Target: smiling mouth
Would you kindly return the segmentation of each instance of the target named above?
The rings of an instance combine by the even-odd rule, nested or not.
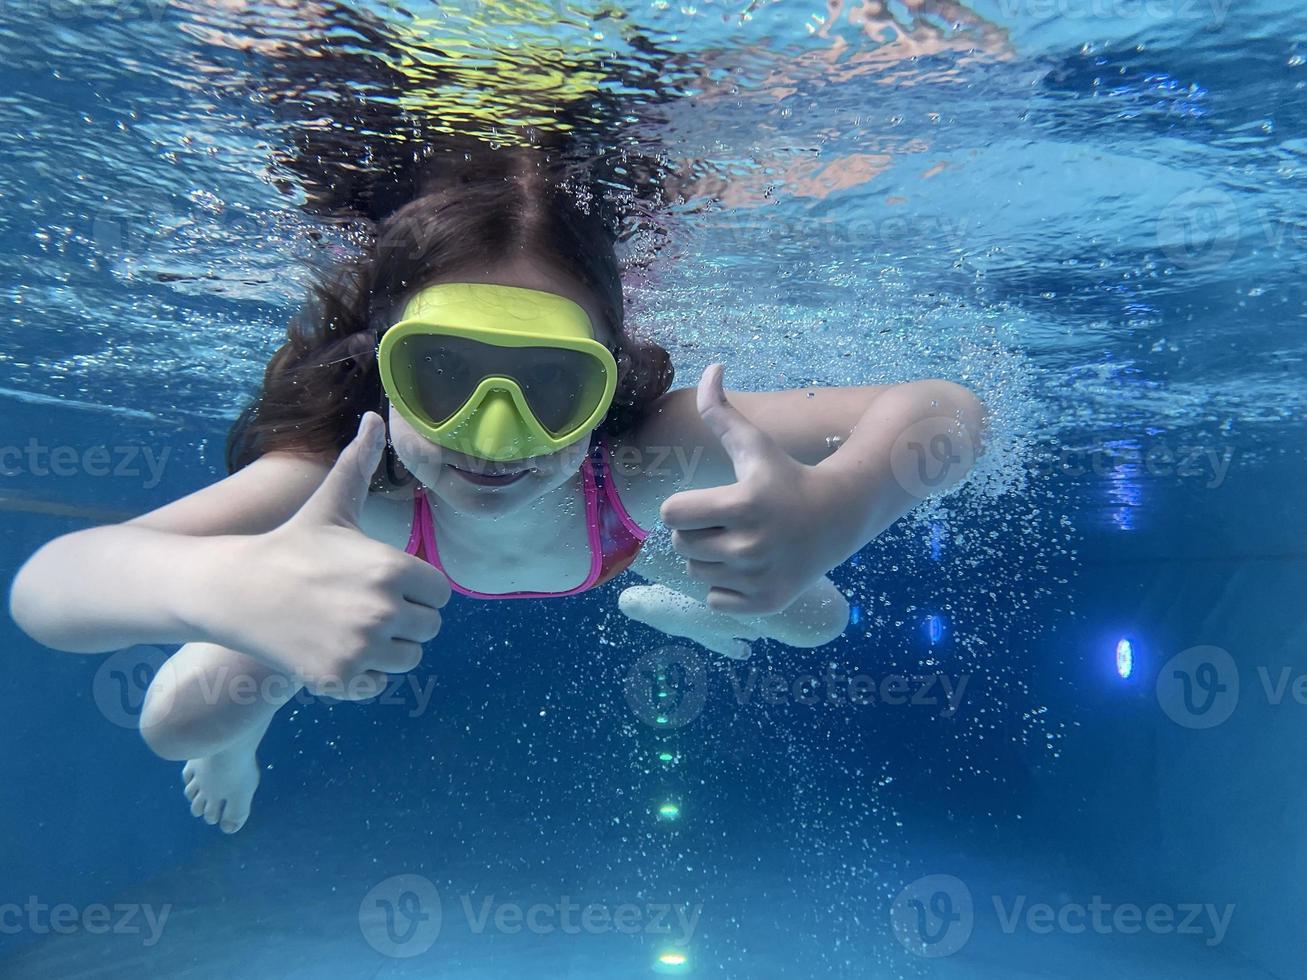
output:
[[[506,486],[518,481],[530,472],[529,468],[509,472],[495,473],[478,472],[461,468],[450,464],[445,464],[460,477],[468,482],[482,486]]]

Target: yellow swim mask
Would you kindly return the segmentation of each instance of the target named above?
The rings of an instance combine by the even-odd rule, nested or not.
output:
[[[604,418],[616,390],[617,366],[611,351],[594,339],[590,319],[578,304],[557,294],[531,289],[476,283],[448,283],[429,287],[412,296],[399,321],[382,335],[377,353],[383,387],[398,412],[424,437],[441,446],[484,460],[505,461],[553,453],[584,438]]]

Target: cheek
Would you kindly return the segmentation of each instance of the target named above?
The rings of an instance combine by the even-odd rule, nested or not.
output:
[[[442,464],[442,448],[423,437],[399,414],[392,407],[389,418],[391,442],[400,460],[408,471],[422,482],[429,484],[439,472]]]

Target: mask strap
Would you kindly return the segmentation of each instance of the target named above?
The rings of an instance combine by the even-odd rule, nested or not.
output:
[[[390,405],[388,395],[382,390],[380,413],[385,429],[385,446],[383,450],[383,461],[386,477],[392,487],[403,487],[414,481],[413,477],[399,462],[392,443],[389,423]]]

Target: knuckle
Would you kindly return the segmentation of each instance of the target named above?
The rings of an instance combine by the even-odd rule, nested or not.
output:
[[[729,498],[723,502],[724,513],[735,525],[748,526],[756,519],[759,500],[759,492],[751,484],[741,484]]]
[[[355,619],[358,629],[357,638],[364,641],[378,634],[391,620],[393,613],[392,605],[388,602],[380,600],[362,602]]]
[[[399,579],[401,572],[400,563],[396,562],[391,556],[385,555],[367,564],[363,577],[366,584],[371,587],[381,589],[387,589],[394,586]]]

